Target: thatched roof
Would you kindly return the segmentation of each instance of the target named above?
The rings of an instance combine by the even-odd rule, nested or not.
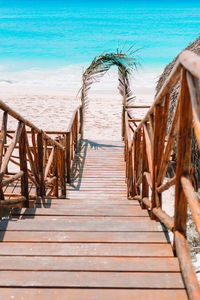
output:
[[[191,160],[194,173],[195,173],[196,181],[199,181],[199,185],[200,183],[200,152],[198,148],[198,146],[195,135],[193,133],[192,150]],[[168,131],[174,115],[180,88],[180,82],[178,82],[174,88],[172,90],[170,94],[170,103],[168,121]],[[176,58],[170,63],[166,66],[163,72],[158,81],[156,88],[156,92],[157,94],[160,90],[165,81],[168,77],[178,58],[178,56],[176,56]],[[195,53],[200,56],[200,35],[196,40],[183,50],[189,50]],[[176,153],[176,145],[174,149]]]
[[[178,58],[179,53],[172,62],[167,65],[164,70],[158,81],[156,88],[156,93],[158,93],[162,86],[165,81],[169,75]],[[196,40],[187,46],[183,51],[185,50],[189,50],[195,53],[200,56],[200,35]]]

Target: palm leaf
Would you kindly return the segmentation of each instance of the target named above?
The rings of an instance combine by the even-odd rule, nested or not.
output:
[[[137,59],[132,55],[140,49],[133,50],[134,45],[130,47],[127,51],[123,52],[125,45],[125,43],[121,50],[117,47],[116,53],[114,52],[107,53],[103,53],[93,59],[90,65],[85,71],[82,76],[82,86],[80,90],[81,94],[81,99],[83,107],[83,113],[88,104],[88,93],[93,83],[98,82],[106,73],[110,68],[110,67],[114,65],[118,67],[118,80],[119,82],[118,89],[123,98],[123,104],[125,105],[130,104],[134,101],[135,97],[133,95],[130,85],[130,76],[133,71],[137,70],[138,63]]]

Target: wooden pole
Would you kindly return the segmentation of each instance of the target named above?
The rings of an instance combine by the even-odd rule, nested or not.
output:
[[[153,137],[153,155],[152,174],[152,190],[151,209],[151,219],[155,219],[155,217],[153,213],[153,209],[156,207],[161,207],[162,205],[161,195],[157,191],[157,185],[158,167],[160,144],[161,143],[162,145],[162,139],[165,137],[161,136],[160,137],[162,122],[163,108],[161,105],[157,105],[156,104],[154,113],[155,125]]]
[[[187,70],[183,69],[181,78],[180,101],[180,108],[178,130],[178,145],[177,154],[176,177],[175,200],[175,210],[174,231],[178,231],[185,235],[186,235],[187,206],[187,202],[183,190],[181,182],[181,176],[188,176],[190,171],[191,154],[192,132],[192,107],[188,88],[186,78],[186,71]]]
[[[81,135],[82,138],[83,136],[83,109],[81,105],[79,109],[80,117],[80,125],[79,132]]]
[[[66,157],[67,173],[67,183],[70,183],[71,181],[71,155],[70,151],[71,153],[70,138],[70,132],[66,133]]]
[[[74,122],[74,149],[76,153],[78,149],[78,112],[76,112]]]
[[[175,231],[174,235],[175,243],[181,270],[183,275],[184,280],[187,290],[189,298],[189,299],[194,300],[199,300],[200,298],[200,287],[194,270],[191,261],[187,242],[184,236],[184,235],[177,231]]]
[[[58,197],[58,178],[59,174],[58,165],[58,151],[59,151],[57,147],[55,147],[55,151],[54,162],[53,160],[54,164],[53,163],[54,167],[53,165],[54,169],[54,175],[56,178],[54,182],[53,193],[54,191],[54,196]]]
[[[3,116],[1,132],[0,137],[0,169],[1,167],[3,156],[4,145],[6,140],[7,126],[7,112],[4,112]],[[0,199],[3,200],[4,200],[4,195],[1,183],[1,181],[3,178],[4,177],[0,178]],[[0,202],[0,219],[2,216],[2,206]]]
[[[39,185],[38,196],[39,196],[43,197],[45,194],[45,189],[44,178],[43,161],[43,133],[41,132],[40,131],[37,135],[37,139],[38,155],[38,163],[39,175],[40,187]]]
[[[23,174],[21,178],[21,195],[25,197],[26,199],[25,203],[24,201],[24,206],[27,207],[29,207],[29,201],[28,182],[28,175],[27,166],[26,147],[26,137],[25,124],[23,124],[23,126],[19,141],[19,150],[20,166],[20,170],[23,171]]]
[[[63,151],[59,150],[60,151],[61,165],[61,182],[62,198],[64,198],[65,200],[66,196],[66,184],[65,180],[66,176],[65,159],[65,153]]]
[[[145,142],[144,131],[143,131],[142,148],[143,146],[142,151],[142,175],[143,173],[148,171],[148,166],[146,150],[146,146]],[[149,186],[147,182],[147,180],[145,176],[142,176],[142,199],[145,198],[149,198]],[[142,200],[142,208],[145,209],[146,207],[146,206]]]

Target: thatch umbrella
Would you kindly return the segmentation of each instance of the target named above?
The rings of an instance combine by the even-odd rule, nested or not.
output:
[[[194,134],[193,133],[192,150],[192,155],[191,160],[193,169],[194,177],[196,185],[196,190],[198,187],[198,183],[200,176],[200,152],[198,148],[197,142]],[[170,127],[171,124],[177,102],[180,89],[180,82],[178,82],[176,86],[173,89],[170,96],[169,121],[168,119],[168,123]],[[176,56],[176,57],[171,63],[166,66],[163,72],[158,81],[156,88],[156,93],[158,93],[163,85],[165,81],[168,77],[178,58],[178,56]],[[193,52],[198,55],[200,55],[200,35],[198,38],[187,47],[183,50],[189,50]]]

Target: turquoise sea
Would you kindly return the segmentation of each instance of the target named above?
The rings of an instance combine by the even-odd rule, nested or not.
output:
[[[126,49],[134,43],[136,48],[142,48],[138,53],[138,58],[143,67],[159,68],[163,67],[168,63],[186,46],[200,34],[200,1],[168,1],[164,2],[158,1],[152,1],[104,0],[98,1],[38,0],[0,0],[0,80],[5,78],[9,72],[21,72],[25,70],[57,70],[72,65],[86,65],[97,55],[105,51],[115,51],[119,43],[119,48],[126,44]]]

